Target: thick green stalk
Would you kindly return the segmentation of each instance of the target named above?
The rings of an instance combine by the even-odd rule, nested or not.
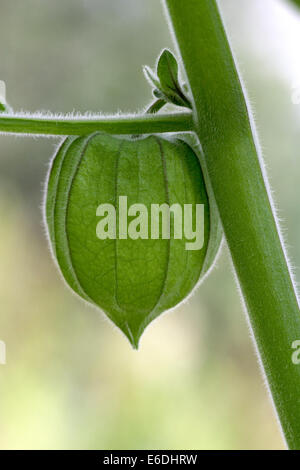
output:
[[[225,234],[260,356],[286,440],[291,449],[300,449],[300,366],[292,362],[292,343],[300,338],[300,316],[298,303],[279,232],[262,168],[253,127],[250,121],[245,97],[215,0],[165,0],[194,100],[194,116],[197,133],[203,149],[210,179],[221,218]]]
[[[99,131],[111,134],[127,135],[132,134],[143,134],[190,131],[194,125],[191,113],[177,112],[179,113],[152,115],[140,115],[91,117],[83,118],[51,117],[44,117],[9,115],[0,115],[0,133],[14,133],[44,135],[84,135]]]

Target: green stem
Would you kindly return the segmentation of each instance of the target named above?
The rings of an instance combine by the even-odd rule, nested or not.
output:
[[[300,338],[300,316],[298,302],[275,217],[267,185],[261,166],[258,148],[245,97],[215,0],[165,0],[188,78],[194,101],[194,115],[197,132],[205,156],[207,168],[235,269],[263,366],[287,443],[291,449],[300,449],[300,366],[292,362],[292,343]]]
[[[0,133],[14,133],[57,136],[58,135],[80,135],[89,134],[98,131],[116,135],[161,133],[170,132],[184,132],[192,130],[194,125],[191,113],[183,113],[144,115],[100,117],[77,118],[37,117],[29,115],[25,117],[16,115],[0,115]]]

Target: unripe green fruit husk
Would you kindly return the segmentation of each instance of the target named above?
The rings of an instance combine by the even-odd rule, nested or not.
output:
[[[123,139],[99,133],[87,136],[66,138],[53,159],[48,178],[45,212],[49,238],[53,254],[68,285],[83,299],[101,308],[107,315],[124,333],[134,347],[138,347],[139,338],[148,324],[161,313],[174,307],[189,295],[201,277],[208,271],[220,244],[220,236],[210,243],[211,225],[209,201],[199,161],[191,147],[181,140],[167,140],[157,136],[151,136],[135,140]],[[194,204],[204,204],[204,244],[201,250],[190,251],[186,249],[187,238],[174,239],[172,232],[170,239],[151,239],[149,226],[149,239],[110,239],[100,240],[96,235],[96,227],[100,217],[95,217],[99,204],[113,204],[117,209],[119,196],[127,196],[128,206],[138,203],[144,204],[151,213],[151,204]],[[119,224],[117,211],[117,234]]]

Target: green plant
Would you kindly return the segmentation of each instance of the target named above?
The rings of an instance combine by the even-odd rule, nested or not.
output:
[[[145,115],[104,118],[96,116],[83,119],[51,118],[3,113],[0,117],[0,128],[1,132],[62,135],[87,135],[97,131],[118,135],[141,134],[184,133],[183,137],[194,149],[199,157],[207,188],[211,210],[217,207],[261,361],[287,444],[292,449],[300,449],[300,409],[299,404],[300,368],[292,362],[292,346],[300,337],[300,315],[298,301],[269,189],[251,116],[235,63],[215,0],[164,0],[187,78],[187,83],[183,85],[178,77],[178,66],[172,55],[166,50],[159,59],[156,73],[146,68],[145,73],[153,88],[154,101]],[[159,110],[168,103],[192,110],[163,114],[158,114]],[[219,237],[218,217],[213,216],[210,229],[214,237]]]

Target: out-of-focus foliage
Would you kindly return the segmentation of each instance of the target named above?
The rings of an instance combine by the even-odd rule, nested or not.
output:
[[[300,0],[290,0],[291,2],[300,7]]]
[[[139,353],[132,351],[126,340],[96,311],[81,303],[63,284],[51,260],[41,221],[42,182],[56,141],[2,136],[0,142],[0,337],[7,344],[7,365],[0,368],[0,448],[131,448],[227,448],[282,448],[282,442],[257,363],[225,250],[214,272],[187,304],[154,322],[142,339]],[[1,79],[6,81],[8,98],[14,109],[62,111],[132,111],[142,108],[152,97],[142,74],[141,64],[153,64],[162,47],[171,47],[171,41],[158,0],[84,0],[40,2],[36,0],[2,0],[0,22]],[[255,52],[264,46],[255,42],[257,36],[256,17],[248,0],[226,0],[226,17],[256,111],[256,118],[276,199],[287,228],[290,253],[296,266],[300,265],[299,160],[299,108],[291,103],[291,89],[271,62]]]

